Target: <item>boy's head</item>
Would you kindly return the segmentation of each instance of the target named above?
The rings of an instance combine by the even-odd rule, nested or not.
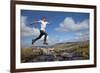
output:
[[[42,17],[42,19],[40,20],[46,21],[46,17]]]

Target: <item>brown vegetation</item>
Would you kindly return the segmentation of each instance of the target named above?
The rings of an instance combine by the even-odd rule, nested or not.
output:
[[[67,43],[63,43],[58,45],[58,44],[51,46],[53,47],[43,48],[39,48],[35,47],[29,48],[22,48],[21,51],[21,62],[24,62],[22,63],[27,62],[36,62],[51,61],[62,61],[67,60],[65,61],[70,60],[84,60],[89,59],[89,41],[84,41],[86,42],[81,42]]]

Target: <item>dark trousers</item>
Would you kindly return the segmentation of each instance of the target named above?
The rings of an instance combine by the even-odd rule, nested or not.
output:
[[[48,42],[47,41],[47,33],[45,31],[41,30],[40,31],[40,35],[35,39],[31,41],[36,42],[38,40],[44,35],[44,43]]]

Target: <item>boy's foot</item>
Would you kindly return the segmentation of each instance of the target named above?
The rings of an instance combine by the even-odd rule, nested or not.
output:
[[[48,45],[49,44],[45,42],[45,43],[42,44]]]
[[[33,42],[32,40],[32,44],[33,46]]]
[[[32,44],[33,46],[34,42],[32,39]]]

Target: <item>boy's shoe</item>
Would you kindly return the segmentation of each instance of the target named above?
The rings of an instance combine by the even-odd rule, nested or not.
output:
[[[32,44],[33,46],[34,42],[32,39]]]
[[[45,42],[43,44],[47,45],[49,44]]]

